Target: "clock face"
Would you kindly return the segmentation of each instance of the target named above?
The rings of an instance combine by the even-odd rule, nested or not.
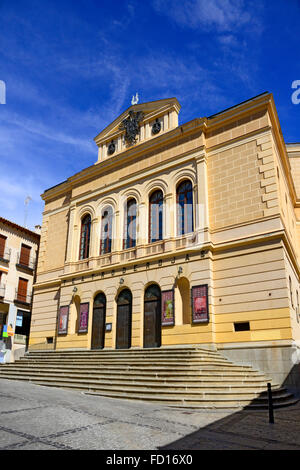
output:
[[[115,148],[115,143],[112,141],[108,146],[108,155],[112,155],[115,151],[116,147]]]
[[[152,133],[155,134],[159,133],[161,129],[161,124],[157,118],[156,120],[152,127]]]

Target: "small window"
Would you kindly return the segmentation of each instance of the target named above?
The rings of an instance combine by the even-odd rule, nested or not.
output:
[[[249,331],[250,329],[250,323],[248,322],[236,322],[238,323],[234,323],[234,330],[237,331]]]
[[[0,235],[0,258],[3,258],[4,257],[5,247],[7,237],[6,237],[2,235]]]
[[[24,244],[21,244],[21,250],[20,254],[19,263],[20,264],[24,266],[29,266],[30,258],[31,247]]]
[[[47,340],[47,344],[53,344],[53,337],[47,337],[46,340]]]

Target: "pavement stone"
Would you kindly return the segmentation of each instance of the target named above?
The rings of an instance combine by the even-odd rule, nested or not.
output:
[[[121,400],[86,394],[76,391],[40,386],[27,382],[0,379],[0,450],[114,450],[118,451],[131,450],[288,450],[300,450],[300,403],[291,407],[274,410],[275,424],[268,424],[268,411],[240,410],[198,410],[174,408],[162,405],[145,403],[140,401]]]

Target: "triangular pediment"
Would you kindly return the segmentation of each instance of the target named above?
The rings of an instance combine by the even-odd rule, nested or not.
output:
[[[168,131],[178,126],[178,115],[180,108],[180,104],[176,98],[170,98],[150,102],[134,104],[128,108],[94,138],[94,140],[99,148],[98,161],[114,156],[125,150],[130,146],[139,144],[146,140],[153,138],[160,134]],[[129,120],[137,116],[140,118],[137,122],[138,131],[134,144],[130,144],[127,140],[126,129],[120,127],[124,121],[126,127],[126,120]],[[113,153],[110,149],[114,149]]]

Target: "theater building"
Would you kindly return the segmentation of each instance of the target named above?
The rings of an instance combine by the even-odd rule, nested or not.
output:
[[[295,372],[300,341],[299,300],[300,145],[284,143],[272,94],[265,93],[209,117],[199,117],[179,125],[178,117],[180,105],[176,98],[133,104],[95,137],[99,157],[92,165],[44,192],[42,196],[45,203],[36,281],[35,285],[29,349],[33,351],[44,350],[153,348],[180,345],[198,345],[219,351],[232,360],[253,365],[280,380]]]

